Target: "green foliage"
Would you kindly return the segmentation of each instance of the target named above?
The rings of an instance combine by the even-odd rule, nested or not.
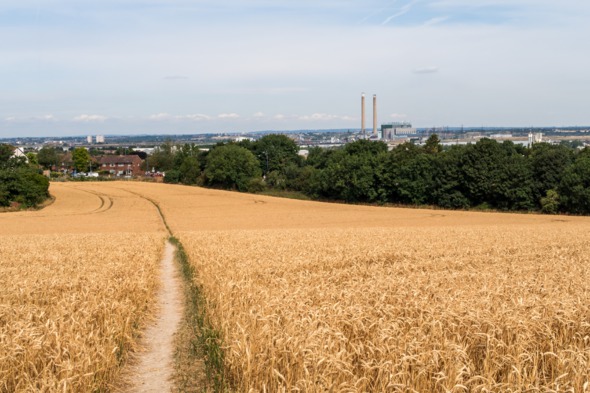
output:
[[[146,168],[148,169],[155,168],[156,171],[165,172],[175,168],[175,155],[173,151],[173,146],[171,142],[167,141],[155,149],[152,155],[148,159],[148,164],[150,168]]]
[[[49,181],[45,176],[41,175],[34,170],[26,166],[24,167],[13,168],[0,170],[0,206],[8,206],[14,202],[21,204],[25,207],[34,207],[49,197],[48,189],[49,187]]]
[[[165,172],[164,182],[167,183],[173,184],[177,184],[179,183],[181,178],[181,174],[179,170],[174,169],[168,170],[170,171]]]
[[[546,192],[546,196],[542,198],[540,202],[541,206],[542,212],[548,214],[554,214],[558,212],[559,206],[559,193],[555,190],[551,189]]]
[[[427,140],[423,148],[426,153],[431,154],[436,154],[441,152],[442,150],[442,145],[440,144],[440,140],[437,134],[432,134]]]
[[[433,177],[434,169],[434,160],[431,155],[419,152],[417,148],[412,145],[401,145],[399,148],[394,150],[385,160],[385,168],[383,176],[384,187],[387,191],[387,196],[389,200],[397,203],[402,203],[418,205],[431,203],[434,185]]]
[[[75,148],[72,154],[72,157],[74,168],[77,172],[88,172],[89,170],[90,161],[91,157],[88,151],[84,148]]]
[[[545,143],[534,144],[530,158],[531,160],[533,177],[535,184],[534,188],[536,199],[538,199],[546,194],[548,190],[556,190],[559,186],[564,172],[572,163],[574,159],[573,151],[563,145],[556,146]]]
[[[590,155],[580,154],[572,165],[567,168],[564,173],[558,191],[561,201],[561,205],[565,211],[576,214],[590,214]]]
[[[37,154],[30,152],[25,154],[28,160],[30,166],[34,168],[37,168],[39,165],[38,161]]]
[[[260,164],[252,152],[242,147],[232,144],[217,147],[212,150],[207,157],[207,166],[204,173],[206,178],[207,184],[221,187],[229,189],[236,189],[240,191],[246,191],[252,178],[260,177],[261,173],[260,168]]]
[[[316,166],[318,170],[307,174],[310,184],[306,187],[309,194],[327,198],[343,200],[349,202],[379,202],[384,200],[384,192],[380,188],[381,166],[387,151],[387,147],[384,143],[362,140],[346,145],[344,149],[329,151],[314,151],[312,159],[323,164]],[[327,157],[320,157],[323,153]]]
[[[47,147],[47,146],[40,149],[37,155],[37,158],[39,165],[46,169],[50,169],[54,166],[57,166],[60,160],[58,152],[54,147]]]
[[[282,172],[287,164],[301,162],[298,153],[299,149],[296,143],[291,139],[284,135],[271,134],[263,137],[255,143],[251,144],[252,151],[254,152],[260,163],[260,167],[265,175],[273,171],[277,171]]]

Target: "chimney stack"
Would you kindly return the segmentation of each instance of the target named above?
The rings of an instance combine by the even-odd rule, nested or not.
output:
[[[362,93],[361,100],[361,131],[363,136],[367,135],[366,134],[365,125],[365,93]]]
[[[373,134],[376,138],[377,136],[377,96],[375,95],[373,95]]]

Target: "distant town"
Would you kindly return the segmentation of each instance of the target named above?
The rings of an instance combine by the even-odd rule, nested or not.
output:
[[[149,154],[152,149],[166,142],[177,144],[193,144],[206,148],[218,143],[237,142],[245,140],[255,141],[268,134],[282,134],[292,138],[303,151],[310,147],[338,147],[361,139],[380,140],[388,144],[390,150],[402,143],[410,142],[419,145],[424,143],[430,135],[437,134],[443,145],[463,144],[474,143],[483,138],[488,138],[503,141],[507,140],[519,144],[527,145],[531,143],[544,142],[552,144],[567,143],[575,147],[582,147],[590,145],[590,126],[550,127],[449,127],[415,128],[408,122],[382,124],[378,130],[344,129],[273,131],[241,132],[190,134],[121,135],[100,134],[56,137],[22,137],[0,138],[0,142],[17,146],[25,152],[40,150],[43,146],[52,146],[61,148],[66,151],[79,147],[93,148],[100,150],[110,150],[124,148],[144,151]]]

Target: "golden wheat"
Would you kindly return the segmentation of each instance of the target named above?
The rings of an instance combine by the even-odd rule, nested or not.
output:
[[[134,184],[125,186],[156,199],[187,250],[197,272],[195,279],[204,290],[213,324],[224,334],[226,376],[238,391],[340,391],[459,392],[588,391],[590,376],[590,247],[587,234],[590,227],[589,218],[377,208],[294,201],[192,188]]]
[[[39,223],[38,229],[29,231],[0,228],[0,233],[46,233],[56,220],[64,222],[57,236],[2,237],[2,247],[11,250],[12,255],[29,255],[30,273],[19,272],[17,257],[1,258],[5,286],[0,303],[10,307],[0,315],[0,331],[11,331],[10,348],[0,359],[0,363],[21,355],[19,367],[0,365],[0,380],[11,374],[21,390],[35,390],[43,380],[50,391],[102,389],[116,374],[99,365],[88,366],[93,377],[73,367],[86,362],[64,362],[72,357],[71,347],[85,348],[79,359],[114,359],[92,346],[64,344],[69,336],[82,341],[99,326],[91,323],[75,324],[92,312],[84,312],[77,299],[113,304],[112,298],[137,284],[133,276],[110,287],[116,267],[96,262],[95,269],[62,260],[67,248],[53,255],[48,244],[74,242],[79,236],[96,245],[85,255],[94,256],[101,240],[119,236],[117,243],[144,244],[140,251],[153,256],[158,253],[163,233],[157,212],[146,198],[156,201],[196,267],[195,281],[203,288],[212,324],[223,333],[226,377],[236,390],[258,392],[302,391],[481,392],[585,392],[589,389],[590,370],[590,222],[589,218],[382,208],[296,201],[180,186],[134,183],[52,185],[52,192],[59,196],[52,207],[34,213],[7,215],[9,225]],[[67,310],[46,339],[40,334],[53,326],[45,320],[54,303]],[[117,317],[128,309],[109,309],[101,320],[115,319],[110,328],[127,326],[127,319]],[[32,356],[45,342],[51,342],[44,354],[45,363],[29,367]],[[145,233],[132,238],[128,233],[135,228]],[[110,247],[103,254],[107,261],[115,250]],[[91,379],[104,385],[82,385]],[[24,310],[12,318],[12,308]],[[154,277],[146,271],[144,282]],[[59,266],[49,273],[46,266]],[[40,331],[26,331],[28,325]]]
[[[154,298],[159,282],[159,263],[163,249],[165,233],[156,209],[147,201],[132,194],[114,190],[105,193],[90,186],[52,184],[51,191],[57,198],[52,205],[40,211],[3,214],[0,236],[0,392],[63,392],[108,391],[137,341],[141,329],[154,309]]]

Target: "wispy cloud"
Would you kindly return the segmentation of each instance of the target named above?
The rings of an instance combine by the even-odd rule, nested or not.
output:
[[[418,0],[412,0],[407,4],[401,7],[398,11],[391,15],[382,22],[382,25],[386,25],[394,19],[404,15],[408,13],[412,8],[417,1]]]
[[[180,120],[203,121],[211,120],[212,118],[211,116],[204,114],[188,114],[190,115],[177,116],[176,118]]]
[[[154,121],[202,121],[211,120],[212,118],[211,116],[204,114],[195,114],[177,115],[173,115],[166,113],[160,113],[154,114],[149,116],[148,119]]]
[[[44,115],[31,117],[31,120],[36,121],[41,121],[54,122],[59,120],[55,115],[51,114],[46,114],[48,115]]]
[[[219,114],[218,117],[220,119],[236,119],[240,118],[240,115],[236,113],[221,113],[223,114]]]
[[[106,116],[100,115],[93,115],[83,114],[73,118],[72,120],[76,122],[103,122],[108,119],[107,118]]]
[[[430,19],[425,22],[424,22],[423,26],[434,26],[442,23],[450,19],[450,16],[438,16],[440,17],[435,17]]]

